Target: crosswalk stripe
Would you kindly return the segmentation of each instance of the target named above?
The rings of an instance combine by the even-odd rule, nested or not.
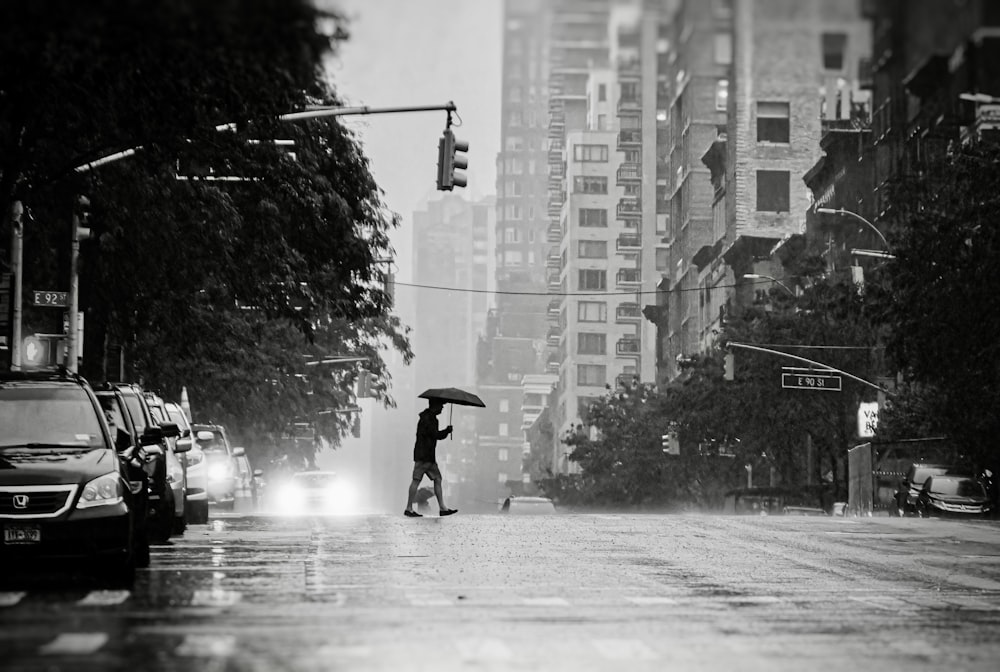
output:
[[[566,599],[558,597],[538,597],[534,598],[523,598],[523,604],[530,606],[569,606],[569,602]]]
[[[637,605],[673,605],[677,604],[677,600],[669,597],[655,596],[632,596],[625,598],[630,602]]]
[[[232,606],[241,600],[242,596],[241,592],[219,589],[212,589],[208,590],[196,590],[193,595],[191,603],[192,606],[200,606],[223,607]]]
[[[659,657],[657,653],[640,640],[634,639],[600,639],[594,641],[593,645],[604,658],[610,660],[654,660]]]
[[[25,592],[0,592],[0,607],[14,606],[23,599],[26,594]]]
[[[235,652],[236,640],[235,636],[218,635],[187,635],[182,643],[175,649],[175,654],[179,656],[196,657],[229,657]]]
[[[463,659],[470,660],[510,660],[513,656],[511,649],[501,640],[493,638],[466,638],[455,641],[455,645]]]
[[[430,595],[412,594],[407,596],[407,598],[413,606],[454,606],[455,603],[450,599],[446,597],[437,595]]]
[[[99,590],[88,593],[84,598],[78,601],[78,605],[83,606],[94,606],[122,604],[130,595],[130,591],[124,590]]]
[[[43,645],[39,650],[40,654],[56,655],[88,654],[93,653],[103,646],[108,640],[108,635],[104,633],[63,633],[47,644]]]

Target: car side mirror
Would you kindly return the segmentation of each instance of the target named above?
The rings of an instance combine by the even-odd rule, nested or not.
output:
[[[154,444],[148,446],[145,451],[147,455],[152,456],[163,456],[163,448],[158,444]]]
[[[184,453],[190,451],[192,448],[193,442],[191,438],[187,437],[183,438],[179,438],[175,444],[174,449],[175,453]]]
[[[172,438],[180,436],[180,429],[178,424],[173,422],[163,422],[158,424],[163,433],[163,436],[167,438]]]
[[[253,471],[253,476],[255,477],[259,477],[263,476],[263,472],[264,473],[262,469],[256,469],[254,470]]]
[[[157,426],[148,426],[140,437],[142,446],[149,446],[157,444],[164,439],[164,435],[161,427]]]
[[[214,440],[215,436],[212,431],[205,430],[201,430],[197,432],[196,437],[198,441],[203,441],[210,442]]]
[[[234,447],[233,450],[233,455],[239,457],[237,456],[241,456],[245,455],[245,449],[242,447]]]
[[[190,428],[185,428],[181,430],[180,435],[181,438],[186,438],[191,436],[191,432]]]

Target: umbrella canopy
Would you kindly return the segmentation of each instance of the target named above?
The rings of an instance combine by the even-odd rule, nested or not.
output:
[[[477,395],[455,388],[431,388],[418,395],[419,398],[424,398],[430,400],[437,400],[444,403],[468,406],[485,407],[484,403]]]

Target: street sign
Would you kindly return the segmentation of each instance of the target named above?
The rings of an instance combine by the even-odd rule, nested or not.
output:
[[[64,291],[37,290],[33,292],[33,305],[40,307],[57,307],[64,308],[68,307],[68,293]]]
[[[802,369],[791,367],[782,367],[782,388],[789,389],[802,389],[840,392],[842,388],[842,376],[838,373],[833,371],[812,369]]]

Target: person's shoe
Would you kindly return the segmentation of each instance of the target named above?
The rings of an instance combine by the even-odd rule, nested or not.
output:
[[[406,509],[408,510],[404,510],[404,516],[409,517],[423,517],[422,514]]]
[[[439,511],[441,517],[454,514],[458,512],[458,510],[454,509],[443,509]]]

